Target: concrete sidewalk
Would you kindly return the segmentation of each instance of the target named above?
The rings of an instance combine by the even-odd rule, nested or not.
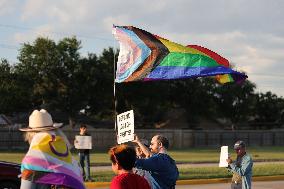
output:
[[[177,181],[177,185],[198,185],[207,184],[226,183],[230,183],[231,179],[232,178],[221,178],[217,179],[201,179],[183,180],[179,180]],[[283,181],[284,179],[284,175],[279,175],[277,176],[265,176],[253,177],[252,181],[254,182],[257,181]],[[86,182],[85,185],[88,188],[93,188],[106,187],[110,186],[110,182]]]
[[[177,165],[178,169],[185,168],[203,167],[218,167],[219,165],[219,163],[177,163]],[[91,172],[106,171],[112,171],[111,165],[110,163],[108,164],[99,165],[93,164],[91,166]],[[258,162],[254,162],[254,165],[273,164],[284,164],[284,161],[262,161]]]

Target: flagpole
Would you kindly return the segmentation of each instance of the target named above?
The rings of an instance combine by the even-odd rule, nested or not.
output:
[[[117,131],[117,118],[116,120],[117,114],[117,105],[116,90],[115,77],[116,73],[115,75],[116,69],[115,56],[116,52],[115,54],[115,49],[113,49],[114,54],[113,58],[114,56],[113,63],[114,61],[114,65],[113,68],[114,66],[113,73],[114,76],[113,81],[114,81],[113,86],[114,102],[114,114],[115,126],[114,130]]]
[[[114,130],[116,131],[117,125],[117,119],[116,121],[117,113],[116,109],[117,105],[117,101],[115,91],[116,93],[115,89],[116,91],[115,81],[114,84],[114,112],[115,126]]]

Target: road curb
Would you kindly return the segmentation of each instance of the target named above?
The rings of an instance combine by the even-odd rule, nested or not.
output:
[[[275,176],[265,176],[253,177],[253,179],[251,180],[256,181],[273,181],[284,180],[284,175],[277,175]]]
[[[90,186],[90,188],[103,187],[109,187],[110,186],[110,182],[85,182],[85,186],[89,188]]]
[[[177,185],[197,185],[208,184],[223,183],[227,183],[231,182],[231,178],[218,178],[214,179],[201,179],[183,180],[179,180],[177,181]],[[274,176],[261,176],[253,177],[252,180],[255,181],[273,181],[284,180],[284,175],[278,175]],[[93,188],[98,187],[106,187],[110,186],[110,182],[85,182],[85,186]]]
[[[207,184],[222,183],[226,183],[230,182],[231,179],[229,178],[217,178],[219,179],[215,178],[217,179],[200,179],[184,180],[179,180],[175,183],[178,185],[196,185]]]

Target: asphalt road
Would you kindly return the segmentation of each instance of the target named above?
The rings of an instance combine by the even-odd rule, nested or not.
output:
[[[230,183],[222,183],[220,184],[211,184],[193,185],[180,185],[176,186],[176,189],[229,189],[230,187]],[[283,189],[284,187],[284,181],[258,181],[260,182],[255,182],[252,184],[252,188],[255,189]],[[87,188],[90,189],[108,189],[108,187],[101,188],[97,188],[97,187],[95,188]]]

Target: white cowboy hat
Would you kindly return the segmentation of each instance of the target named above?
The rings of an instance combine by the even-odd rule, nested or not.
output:
[[[61,123],[53,123],[52,117],[51,116],[46,110],[42,109],[40,111],[36,110],[35,109],[29,117],[29,126],[26,128],[22,128],[18,130],[22,131],[47,131],[57,129],[63,126],[63,124]]]

